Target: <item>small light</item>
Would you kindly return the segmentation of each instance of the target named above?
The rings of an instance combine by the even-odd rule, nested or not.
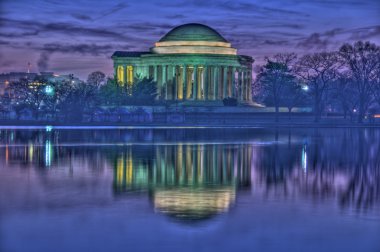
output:
[[[49,95],[52,95],[54,92],[54,88],[51,86],[49,85],[45,87],[45,93]]]
[[[302,86],[302,88],[304,91],[308,91],[309,89],[310,88],[306,85]]]

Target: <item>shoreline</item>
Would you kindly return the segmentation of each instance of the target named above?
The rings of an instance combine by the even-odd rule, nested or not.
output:
[[[261,122],[245,124],[230,123],[218,124],[192,123],[118,123],[105,122],[87,123],[64,123],[44,121],[39,122],[31,121],[24,121],[20,122],[10,121],[5,122],[0,120],[0,129],[8,129],[12,128],[23,129],[40,129],[49,127],[53,127],[59,129],[118,129],[170,129],[181,128],[185,129],[208,128],[262,128],[332,128],[380,128],[380,123],[345,123],[321,122],[317,123],[311,122],[293,122],[295,123],[287,122]]]

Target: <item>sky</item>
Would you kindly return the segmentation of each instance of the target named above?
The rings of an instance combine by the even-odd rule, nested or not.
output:
[[[358,40],[367,40],[380,45],[380,0],[372,0],[232,0],[228,1],[204,0],[131,0],[127,1],[117,0],[97,1],[93,0],[0,0],[0,73],[14,71],[27,71],[28,62],[31,62],[31,72],[50,71],[61,74],[71,73],[84,79],[93,71],[99,70],[111,76],[113,72],[111,56],[114,51],[147,51],[164,35],[174,27],[186,23],[202,23],[215,29],[238,49],[238,53],[251,56],[255,59],[255,64],[262,64],[266,56],[270,56],[281,52],[294,52],[300,55],[317,51],[336,50],[345,42],[352,43]]]

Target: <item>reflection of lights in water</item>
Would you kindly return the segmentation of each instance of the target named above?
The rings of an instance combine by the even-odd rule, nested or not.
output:
[[[305,173],[307,170],[307,144],[304,144],[302,150],[302,167]]]
[[[133,164],[131,155],[130,154],[126,161],[126,166],[127,164],[126,171],[126,181],[128,184],[132,183],[133,169]]]
[[[46,166],[50,166],[51,165],[52,151],[52,146],[50,140],[46,140],[45,145],[45,164]]]
[[[139,173],[139,169],[136,173],[135,171],[135,177],[133,177],[134,172],[133,165],[132,154],[128,153],[125,158],[125,156],[124,155],[118,158],[116,164],[116,182],[117,186],[129,185],[132,184],[133,179],[134,180],[141,180],[141,176],[144,176],[143,180],[146,180],[145,174],[141,175],[141,173]]]
[[[29,162],[32,162],[33,160],[34,147],[32,143],[29,143],[28,154],[29,152]]]
[[[5,152],[6,164],[8,164],[9,157],[9,153],[8,146],[7,144],[6,147]]]
[[[120,185],[122,185],[123,181],[124,171],[124,158],[122,157],[117,160],[117,164],[116,175],[117,183]]]
[[[233,186],[229,187],[207,188],[177,188],[174,190],[157,190],[154,194],[154,206],[158,211],[180,219],[187,219],[191,220],[200,219],[206,219],[217,214],[228,211],[229,206],[235,202],[235,190]]]

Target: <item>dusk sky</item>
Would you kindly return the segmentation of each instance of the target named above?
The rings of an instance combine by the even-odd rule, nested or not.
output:
[[[28,62],[32,63],[32,72],[53,71],[57,73],[72,73],[83,79],[92,71],[100,70],[111,76],[113,71],[112,61],[110,57],[115,50],[146,51],[174,26],[192,22],[205,24],[217,30],[238,49],[238,53],[252,56],[258,64],[262,63],[265,56],[270,56],[279,52],[295,52],[300,54],[316,51],[337,49],[342,43],[360,40],[367,40],[380,44],[380,0],[315,0],[311,1],[291,0],[268,0],[264,1],[250,0],[218,1],[208,0],[179,1],[173,0],[168,1],[148,0],[133,1],[57,0],[0,0],[0,72],[26,71]]]

